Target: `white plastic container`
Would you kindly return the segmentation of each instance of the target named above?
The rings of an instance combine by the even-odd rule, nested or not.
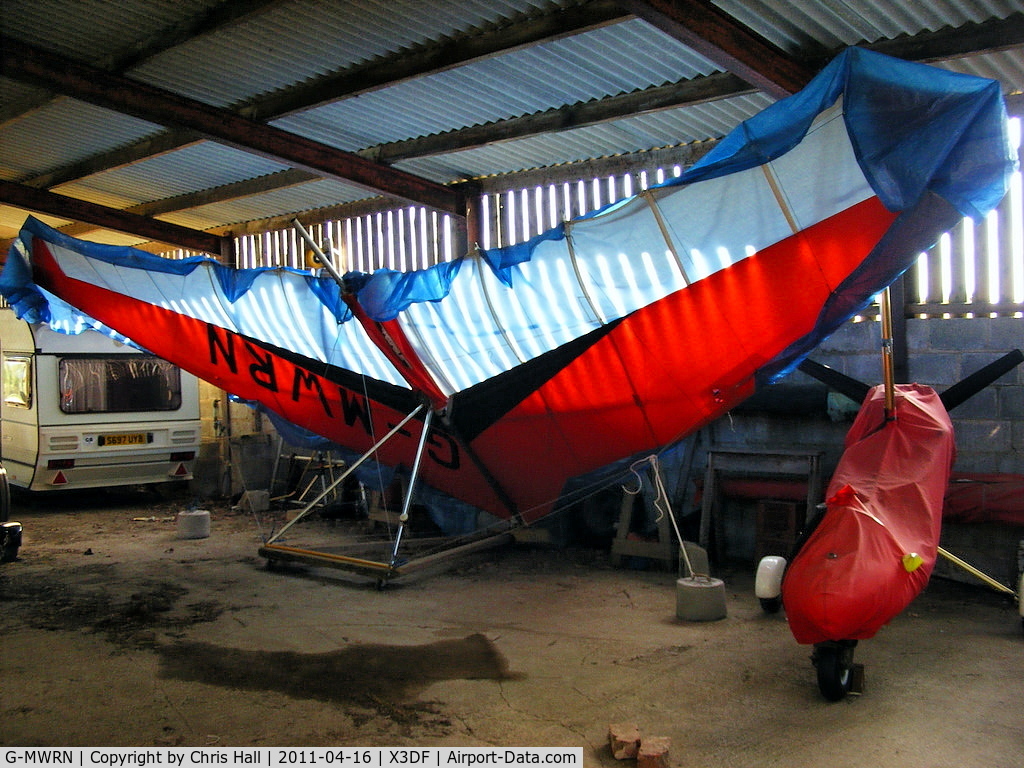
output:
[[[781,586],[787,562],[785,558],[780,556],[766,556],[761,559],[757,569],[755,581],[755,595],[760,599],[775,599],[781,595]]]

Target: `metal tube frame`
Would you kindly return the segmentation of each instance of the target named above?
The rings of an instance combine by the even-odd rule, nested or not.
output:
[[[296,217],[291,223],[301,237],[310,247],[329,273],[342,288],[345,289],[345,283],[344,279],[331,260],[302,225]]]
[[[429,432],[434,411],[429,410],[425,416],[423,429],[419,440],[408,486],[403,503],[403,508],[399,520],[399,525],[393,545],[390,563],[390,567],[394,568],[397,562],[399,549],[408,518],[416,482],[423,453]]]
[[[290,521],[264,543],[272,544],[292,526],[304,517],[324,498],[330,493],[356,469],[369,458],[384,444],[402,429],[405,425],[422,411],[427,406],[420,404],[399,423],[348,468],[318,496],[298,513],[294,519]],[[428,411],[427,418],[428,423],[432,412]],[[419,455],[417,453],[417,464]]]
[[[881,344],[884,385],[885,403],[884,407],[886,421],[892,421],[896,419],[892,320],[890,290],[887,286],[880,296],[881,332],[882,337]]]
[[[945,549],[938,547],[937,552],[950,562],[976,577],[995,590],[1014,597],[1020,600],[1021,596],[1016,592]]]
[[[398,552],[408,519],[415,486],[427,438],[429,433],[434,411],[429,409],[425,415],[423,428],[418,445],[413,467],[403,503],[403,507],[399,520],[399,525],[392,548],[389,570],[394,569],[398,559]],[[292,525],[300,519],[341,482],[357,467],[426,406],[420,405],[397,426],[346,471],[319,496],[267,543],[271,544]],[[291,223],[304,241],[309,245],[328,272],[344,291],[346,288],[345,281],[331,260],[296,218]]]
[[[265,545],[271,545],[293,525],[300,520],[375,452],[382,445],[397,433],[412,419],[427,406],[420,404],[386,435],[349,467],[293,519],[267,541]],[[403,502],[403,507],[400,517],[400,524],[393,544],[390,562],[386,567],[390,571],[394,569],[398,559],[398,552],[408,518],[415,485],[434,411],[427,410],[424,420],[424,427],[420,437],[409,483]],[[312,250],[327,271],[343,290],[347,288],[343,277],[338,271],[331,259],[295,217],[291,222],[302,239]]]

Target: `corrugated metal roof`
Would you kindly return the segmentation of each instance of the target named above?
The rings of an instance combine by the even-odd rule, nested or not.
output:
[[[1024,89],[1024,58],[1019,51],[1012,52],[1004,51],[956,59],[946,62],[936,62],[935,65],[954,71],[994,79],[1006,83],[1017,83],[1018,87],[1012,92],[1021,93]]]
[[[636,19],[587,33],[503,55],[397,85],[276,121],[275,125],[352,152],[376,144],[429,135],[620,94],[717,71],[714,65],[673,39]]]
[[[46,44],[47,48],[76,59],[95,62],[106,56],[122,51],[134,41],[143,40],[185,20],[192,18],[219,4],[218,0],[165,0],[140,2],[136,0],[113,2],[105,0],[1,0],[0,11],[4,33],[24,40]]]
[[[715,5],[784,50],[795,54],[812,44],[827,50],[860,43],[871,43],[905,34],[913,35],[923,31],[936,31],[945,27],[958,27],[968,22],[979,22],[994,18],[1004,18],[1022,9],[1016,0],[916,0],[910,3],[903,0],[716,0]]]
[[[163,131],[163,127],[67,98],[59,98],[0,128],[0,173],[12,180],[33,176],[67,164],[71,164]]]
[[[366,192],[333,180],[322,180],[266,192],[257,198],[247,197],[208,205],[160,217],[161,219],[192,228],[204,230],[225,225],[236,225],[265,218],[268,210],[274,210],[274,216],[295,215],[325,207],[340,205],[366,198]]]
[[[240,150],[204,141],[178,150],[61,186],[56,191],[85,199],[91,199],[86,192],[118,194],[131,201],[130,205],[173,197],[198,190],[206,190],[244,180],[267,175],[287,169],[285,164]]]
[[[647,150],[652,148],[679,145],[723,135],[738,123],[767,106],[772,100],[762,93],[714,102],[696,107],[665,111],[572,130],[545,134],[432,157],[406,161],[398,164],[402,169],[437,180],[457,178],[473,178],[496,174],[501,174]]]
[[[378,0],[356,3],[325,3],[320,0],[299,0],[278,5],[256,18],[165,52],[132,72],[132,76],[217,106],[225,106],[364,62],[460,33],[486,23],[490,24],[540,8],[551,8],[562,4],[540,0],[502,0],[486,3],[467,3],[454,0],[426,3],[419,0]]]

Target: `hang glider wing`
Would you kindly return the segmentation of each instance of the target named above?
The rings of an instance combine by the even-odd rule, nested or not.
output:
[[[345,276],[346,290],[324,278],[287,269],[231,270],[205,258],[171,262],[139,252],[76,241],[29,219],[7,261],[0,290],[22,316],[71,332],[97,323],[242,398],[258,401],[289,421],[353,450],[364,450],[422,401],[437,411],[422,468],[422,481],[500,516],[535,521],[550,510],[567,480],[631,455],[668,445],[724,413],[753,392],[757,384],[785,375],[821,340],[863,307],[963,215],[981,217],[1001,199],[1014,164],[1006,136],[1005,111],[997,83],[851,49],[838,56],[807,88],[740,125],[700,162],[665,184],[507,248],[482,252],[420,272]],[[418,436],[415,429],[382,449],[382,462],[410,467]]]

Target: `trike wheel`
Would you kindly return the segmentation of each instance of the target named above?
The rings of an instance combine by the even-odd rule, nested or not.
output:
[[[817,644],[812,659],[817,672],[817,679],[820,692],[829,701],[841,701],[852,690],[853,668],[853,657],[856,641],[841,641]]]

